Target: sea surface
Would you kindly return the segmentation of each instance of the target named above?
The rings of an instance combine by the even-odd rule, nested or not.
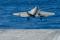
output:
[[[0,29],[59,29],[60,27],[60,0],[0,0]],[[41,9],[43,11],[49,12],[53,12],[56,14],[54,16],[44,17],[42,18],[42,22],[40,18],[34,18],[30,17],[30,20],[27,20],[27,18],[23,18],[18,16],[11,15],[14,13],[20,12],[23,11],[28,11],[35,7],[36,6],[38,6],[40,10]]]

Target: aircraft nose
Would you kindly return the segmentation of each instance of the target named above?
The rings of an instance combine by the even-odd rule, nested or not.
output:
[[[14,13],[12,14],[18,16],[20,14],[16,13]]]

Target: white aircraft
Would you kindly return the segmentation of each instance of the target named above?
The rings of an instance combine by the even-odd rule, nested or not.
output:
[[[13,13],[13,15],[23,17],[46,17],[55,15],[55,13],[51,12],[47,12],[39,10],[36,6],[35,8],[34,8],[30,11],[25,12]]]

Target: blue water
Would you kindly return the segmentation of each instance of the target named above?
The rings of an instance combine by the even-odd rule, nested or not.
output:
[[[6,29],[55,29],[60,28],[60,0],[0,0],[0,29],[3,29],[1,28]],[[42,22],[40,18],[30,18],[30,20],[27,20],[27,18],[22,18],[18,16],[13,16],[12,14],[16,12],[26,11],[30,10],[36,6],[40,6],[39,7],[42,11],[53,12],[56,14],[56,15],[48,17],[42,19]]]

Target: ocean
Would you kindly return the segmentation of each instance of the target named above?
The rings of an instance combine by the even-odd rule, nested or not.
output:
[[[0,0],[0,29],[59,29],[60,27],[60,0]],[[54,16],[44,17],[42,18],[42,22],[40,18],[34,18],[30,17],[30,20],[27,20],[27,18],[23,18],[18,16],[11,15],[14,13],[20,12],[23,11],[28,11],[35,7],[36,6],[38,6],[40,10],[41,8],[42,11],[53,12],[56,14]]]

